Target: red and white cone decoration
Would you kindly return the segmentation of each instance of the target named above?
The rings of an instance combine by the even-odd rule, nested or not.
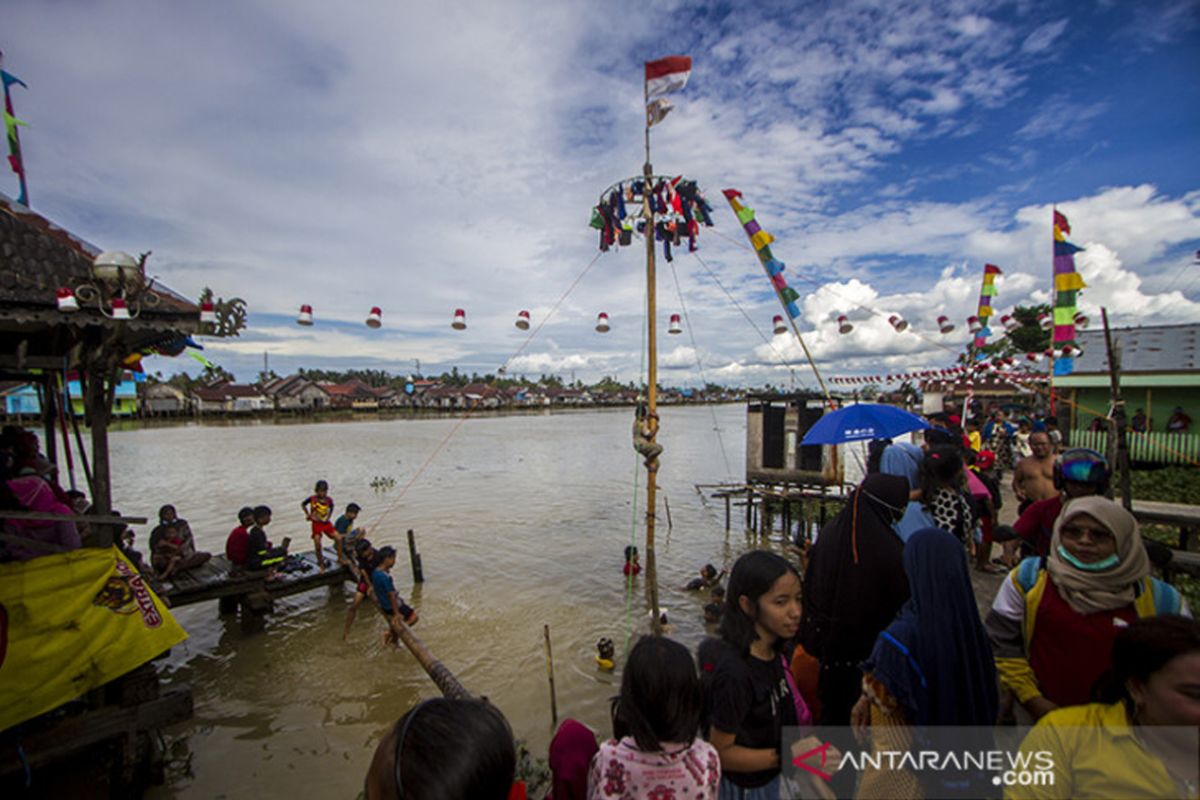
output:
[[[199,318],[201,323],[212,324],[217,322],[217,317],[215,311],[215,304],[211,301],[206,301],[201,303],[200,308],[200,313]]]
[[[1090,320],[1081,310],[1074,315],[1074,321],[1077,328],[1087,328]]]
[[[898,332],[904,332],[908,327],[908,322],[899,315],[891,315],[888,320],[892,327]]]
[[[522,310],[518,312],[514,326],[520,330],[528,330],[530,327],[530,312],[527,310]]]
[[[938,317],[937,321],[940,333],[944,335],[948,334],[954,331],[956,326],[951,322],[948,317],[943,315]]]
[[[451,326],[454,330],[464,330],[467,326],[465,320],[465,310],[456,308]]]
[[[73,291],[68,287],[60,287],[56,293],[58,310],[62,312],[74,312],[79,311],[80,307]]]
[[[377,329],[381,327],[382,323],[382,312],[380,307],[372,307],[365,321],[366,326],[373,329]]]
[[[669,334],[682,334],[681,315],[677,314],[670,314],[670,321],[668,331]]]
[[[1046,312],[1044,312],[1038,315],[1038,325],[1044,330],[1048,331],[1052,329],[1053,325],[1053,318],[1051,314]]]
[[[967,319],[968,329],[970,333],[975,334],[981,331],[983,327],[983,324],[977,316],[969,316]]]
[[[111,303],[111,318],[118,320],[129,320],[131,317],[124,299],[120,297],[115,297]]]
[[[610,331],[609,316],[604,312],[600,312],[598,315],[595,330],[600,333],[606,333]]]
[[[1002,315],[1000,319],[1001,324],[1005,331],[1011,332],[1019,328],[1021,323],[1013,315]]]
[[[846,315],[839,315],[837,319],[839,333],[843,335],[851,333],[854,327]]]
[[[773,318],[773,334],[778,335],[784,334],[787,332],[787,328],[784,319],[781,315],[775,315]]]
[[[304,304],[300,306],[300,311],[297,318],[297,324],[304,326],[309,326],[313,325],[313,309],[311,305]]]

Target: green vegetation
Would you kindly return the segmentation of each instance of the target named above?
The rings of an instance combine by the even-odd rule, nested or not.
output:
[[[1131,476],[1131,485],[1133,498],[1141,500],[1186,503],[1200,499],[1200,469],[1192,467],[1169,467],[1161,469],[1132,471]]]

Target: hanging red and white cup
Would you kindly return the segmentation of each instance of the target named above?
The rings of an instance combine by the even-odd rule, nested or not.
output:
[[[595,330],[600,333],[606,333],[610,331],[610,324],[608,315],[604,312],[600,312],[598,315]]]
[[[111,317],[116,320],[128,320],[132,318],[127,307],[126,301],[120,297],[115,297],[111,303]]]
[[[968,330],[973,334],[978,334],[983,328],[983,324],[977,316],[970,316],[967,318]]]
[[[1074,315],[1074,322],[1077,328],[1087,328],[1090,321],[1088,317],[1081,310]]]
[[[773,318],[773,333],[776,335],[786,334],[787,328],[782,315],[775,315]]]
[[[77,298],[72,290],[68,287],[60,287],[56,293],[58,310],[62,312],[74,312],[80,309]]]
[[[1038,315],[1038,325],[1044,330],[1050,330],[1053,326],[1053,317],[1050,313],[1044,312]]]
[[[843,335],[851,333],[854,327],[846,315],[839,315],[837,319],[839,333]]]
[[[382,312],[380,307],[372,307],[365,321],[366,326],[373,329],[377,329],[381,327],[382,323]]]
[[[297,324],[304,326],[309,326],[313,325],[313,309],[311,305],[304,304],[300,306],[300,311],[297,318]]]
[[[454,330],[464,330],[467,326],[465,320],[465,310],[456,308],[451,326]]]
[[[521,330],[528,330],[530,327],[530,312],[527,310],[522,310],[518,312],[515,322],[515,327]]]
[[[215,304],[211,301],[203,301],[200,306],[200,313],[199,318],[201,323],[212,324],[217,322],[217,316],[215,312]]]
[[[955,326],[947,316],[942,315],[937,318],[940,333],[944,335],[951,333],[955,330]]]
[[[682,334],[681,318],[681,314],[671,314],[668,331],[669,334]]]
[[[1000,319],[1002,327],[1007,331],[1011,332],[1019,328],[1021,324],[1020,321],[1011,315],[1003,315]]]
[[[908,322],[899,315],[891,315],[888,320],[890,325],[898,332],[904,332],[908,327]]]

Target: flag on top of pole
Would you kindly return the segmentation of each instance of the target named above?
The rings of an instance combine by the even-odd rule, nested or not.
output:
[[[692,61],[690,56],[671,56],[645,63],[645,92],[647,128],[662,121],[674,106],[665,96],[686,86],[691,71]]]
[[[1078,292],[1086,286],[1081,276],[1075,270],[1074,253],[1084,250],[1065,239],[1065,235],[1071,232],[1067,217],[1055,209],[1053,213],[1054,281],[1054,298],[1052,347],[1054,352],[1054,375],[1071,375],[1074,367],[1074,355],[1079,349],[1076,340],[1075,318]]]
[[[19,78],[4,70],[0,69],[0,78],[3,82],[4,98],[4,107],[3,118],[10,153],[8,157],[11,169],[16,173],[19,179],[19,191],[18,202],[23,205],[29,206],[24,165],[21,153],[18,126],[24,126],[28,124],[16,118],[14,111],[10,93],[10,86],[16,84],[28,88]]]

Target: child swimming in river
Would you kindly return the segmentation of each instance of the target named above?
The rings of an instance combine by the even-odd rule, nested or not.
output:
[[[699,576],[688,582],[684,589],[690,591],[695,591],[715,587],[728,572],[723,569],[719,573],[713,564],[709,563],[704,565],[699,571]]]
[[[322,572],[326,571],[326,563],[322,548],[322,535],[329,536],[337,544],[339,536],[331,520],[335,505],[333,499],[328,493],[329,486],[326,480],[317,480],[314,489],[314,494],[302,501],[301,506],[306,518],[311,524],[311,531],[316,559]]]
[[[635,577],[641,573],[641,567],[639,562],[638,547],[631,545],[626,547],[624,552],[625,558],[625,564],[623,570],[623,574],[628,577]]]

